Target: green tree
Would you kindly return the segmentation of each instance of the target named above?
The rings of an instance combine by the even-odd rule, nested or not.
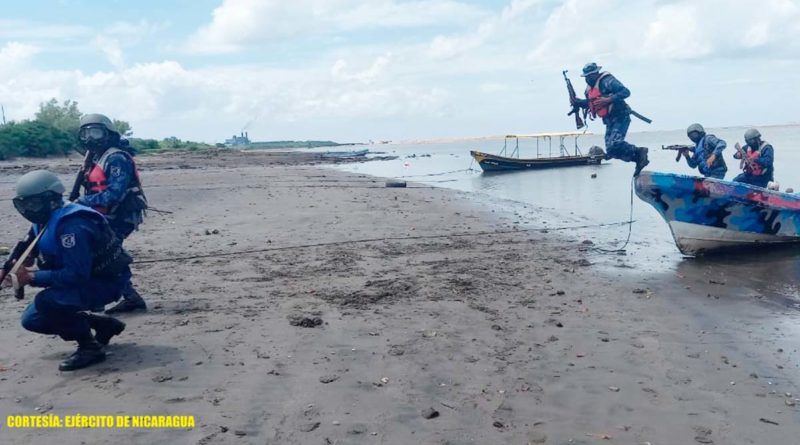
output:
[[[113,121],[115,127],[121,136],[131,136],[133,133],[131,126],[129,122],[115,119]]]
[[[40,104],[40,109],[35,115],[35,120],[47,124],[51,125],[61,130],[68,132],[74,132],[76,135],[80,124],[80,118],[82,114],[78,108],[78,102],[70,100],[65,100],[61,106],[55,97],[48,101]]]
[[[0,127],[0,159],[6,159],[18,156],[31,157],[45,157],[49,155],[63,155],[69,153],[75,146],[75,137],[64,131],[50,124],[35,120],[33,121],[11,122]]]

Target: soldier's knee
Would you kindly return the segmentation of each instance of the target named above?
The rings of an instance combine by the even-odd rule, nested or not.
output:
[[[36,310],[34,305],[30,304],[23,313],[20,321],[23,328],[29,331],[38,333],[42,331],[41,320],[41,316]]]

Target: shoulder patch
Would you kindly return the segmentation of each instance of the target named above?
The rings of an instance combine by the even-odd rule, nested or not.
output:
[[[118,177],[121,175],[121,168],[118,166],[111,166],[110,171],[111,176]]]
[[[69,233],[61,236],[61,243],[63,247],[68,249],[74,247],[76,244],[76,238],[74,233]]]

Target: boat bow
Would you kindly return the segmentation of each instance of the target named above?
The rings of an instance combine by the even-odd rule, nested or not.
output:
[[[637,196],[654,207],[669,225],[678,248],[683,254],[696,255],[721,250],[764,244],[800,242],[800,197],[745,184],[721,180],[655,172],[643,172],[634,182]]]

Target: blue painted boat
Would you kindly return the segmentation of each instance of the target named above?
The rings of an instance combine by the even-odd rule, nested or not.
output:
[[[644,171],[635,181],[636,196],[654,207],[668,224],[678,248],[683,254],[693,256],[723,251],[760,246],[800,242],[800,196],[729,181],[674,174]]]

